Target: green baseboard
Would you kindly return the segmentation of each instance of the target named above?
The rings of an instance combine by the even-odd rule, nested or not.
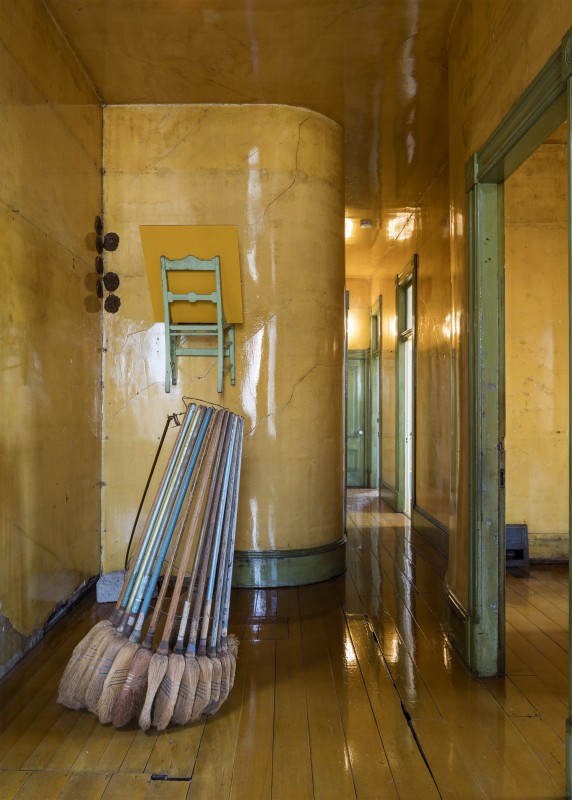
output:
[[[418,506],[414,504],[412,516],[412,526],[419,532],[435,547],[444,555],[447,557],[449,548],[449,529],[441,523],[435,518]]]
[[[330,579],[343,573],[346,568],[346,537],[342,540],[315,548],[292,550],[252,551],[235,551],[233,574],[233,588],[267,588],[305,585]]]

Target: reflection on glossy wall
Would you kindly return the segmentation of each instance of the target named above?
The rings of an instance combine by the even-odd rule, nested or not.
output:
[[[566,558],[568,551],[568,412],[568,221],[566,144],[554,142],[542,146],[505,183],[506,392],[506,519],[508,523],[527,523],[529,532],[530,558]]]
[[[467,226],[466,163],[470,156],[483,145],[514,103],[558,48],[572,22],[569,2],[557,0],[542,3],[535,0],[469,0],[460,4],[451,30],[449,54],[449,112],[451,192],[450,198],[452,303],[451,313],[456,322],[452,339],[453,379],[453,460],[448,583],[460,602],[468,605],[468,506],[467,501],[468,471],[467,298]]]
[[[371,332],[370,328],[371,308],[371,280],[367,278],[355,278],[346,280],[346,288],[349,293],[348,328],[348,350],[368,350],[370,346]]]
[[[0,394],[2,437],[0,471],[0,672],[25,649],[56,607],[68,598],[85,580],[99,572],[101,361],[101,313],[95,290],[93,222],[101,207],[101,110],[76,61],[38,1],[0,2],[0,160],[2,176],[0,187],[0,271],[3,289],[0,294],[2,387]]]
[[[448,208],[448,171],[442,164],[419,206],[405,214],[398,225],[388,224],[385,238],[378,242],[376,257],[383,267],[383,277],[372,281],[372,298],[381,293],[383,300],[382,341],[382,481],[394,489],[396,448],[395,433],[395,369],[397,322],[395,276],[404,270],[414,255],[418,253],[416,342],[417,352],[416,426],[415,449],[415,504],[445,527],[448,525],[450,487],[450,348],[451,335]]]
[[[106,571],[120,566],[149,466],[167,414],[182,408],[183,394],[220,403],[245,416],[245,439],[237,538],[237,550],[297,549],[318,546],[342,539],[343,390],[344,306],[342,136],[338,126],[318,114],[291,106],[118,106],[105,109],[104,184],[106,223],[121,235],[121,245],[110,260],[122,279],[120,313],[106,318],[105,353],[103,561]],[[181,358],[179,384],[167,395],[164,390],[163,324],[153,322],[138,226],[147,224],[237,224],[245,322],[236,328],[236,387],[232,387],[226,374],[222,397],[216,393],[216,367],[211,358]]]

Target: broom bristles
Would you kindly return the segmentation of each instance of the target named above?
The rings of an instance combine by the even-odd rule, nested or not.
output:
[[[228,638],[228,652],[231,659],[231,670],[229,684],[229,693],[233,686],[235,679],[239,645],[240,643],[238,638],[231,634]]]
[[[212,699],[204,712],[206,714],[212,715],[216,713],[227,698],[230,690],[231,655],[226,651],[222,651],[219,656],[222,670],[219,696],[215,703]]]
[[[200,673],[200,669],[195,655],[185,655],[185,667],[171,721],[180,725],[185,725],[191,718],[195,695]]]
[[[222,669],[222,663],[221,658],[217,656],[213,656],[211,659],[213,670],[212,670],[211,693],[209,700],[203,711],[203,713],[211,715],[217,710],[221,691]]]
[[[147,686],[147,674],[152,652],[149,648],[141,647],[135,654],[128,675],[112,710],[111,721],[115,728],[120,728],[127,724],[140,713],[145,697]]]
[[[60,683],[58,697],[58,702],[72,709],[80,709],[84,704],[85,692],[92,675],[92,666],[97,663],[102,652],[102,644],[104,652],[110,636],[117,631],[111,626],[95,626],[97,630],[92,629],[86,636],[87,645],[79,650],[80,654],[76,659],[72,657],[65,670]]]
[[[95,713],[103,688],[106,678],[112,667],[119,650],[122,648],[126,640],[118,635],[109,640],[105,652],[94,670],[85,694],[85,705],[91,712]]]
[[[152,706],[156,695],[167,669],[169,659],[167,655],[162,655],[154,653],[149,663],[147,686],[147,690],[144,703],[139,718],[139,725],[144,731],[148,730],[151,724],[151,720]]]
[[[170,722],[178,696],[179,689],[185,668],[185,660],[183,654],[171,654],[165,675],[160,685],[155,699],[153,715],[153,725],[159,730],[164,730]]]
[[[210,700],[213,669],[212,661],[206,656],[199,656],[197,660],[199,665],[200,673],[195,695],[192,712],[191,719],[193,721],[197,720],[200,716]]]
[[[140,645],[123,639],[123,643],[116,655],[112,665],[105,679],[100,696],[95,708],[95,712],[103,725],[110,722],[113,709],[116,701],[126,680],[131,664],[136,653],[140,647]]]

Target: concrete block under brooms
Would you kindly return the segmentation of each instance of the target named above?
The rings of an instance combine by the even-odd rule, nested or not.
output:
[[[125,579],[126,570],[119,570],[102,575],[97,582],[96,587],[96,594],[97,602],[104,603],[117,602]]]

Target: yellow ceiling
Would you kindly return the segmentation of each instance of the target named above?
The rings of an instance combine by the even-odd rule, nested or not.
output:
[[[283,103],[311,108],[335,120],[345,128],[346,214],[356,221],[348,250],[348,273],[366,275],[371,269],[366,255],[377,232],[395,214],[415,206],[445,156],[447,145],[447,37],[457,0],[44,0],[93,82],[102,101],[107,104],[144,103]],[[363,230],[358,226],[362,218],[372,218],[374,228]]]

